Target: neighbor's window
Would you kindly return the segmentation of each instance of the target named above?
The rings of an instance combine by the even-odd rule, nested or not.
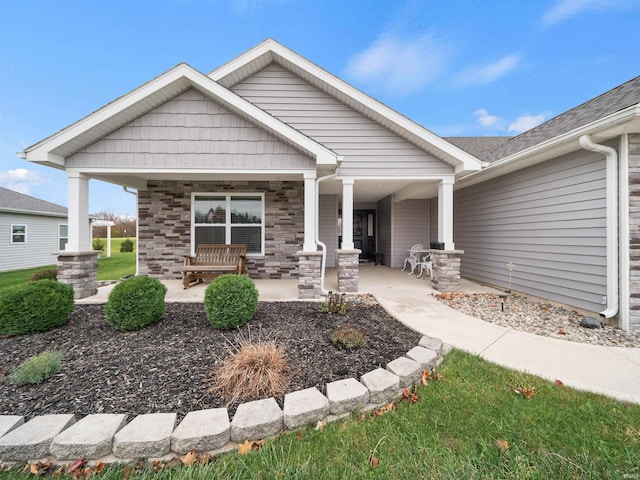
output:
[[[248,254],[264,255],[264,194],[241,194],[237,193],[223,194],[213,194],[193,194],[192,217],[194,248],[201,244],[246,244]]]
[[[59,251],[63,251],[68,241],[68,225],[64,224],[60,224],[59,227],[58,239],[59,247]]]
[[[11,244],[17,244],[26,243],[26,229],[27,229],[26,225],[11,225]]]

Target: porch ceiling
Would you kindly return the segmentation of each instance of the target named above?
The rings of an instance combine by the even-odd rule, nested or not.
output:
[[[419,181],[409,180],[378,180],[356,180],[354,184],[354,202],[376,202],[392,194],[402,194],[402,199],[428,199],[438,196],[438,181],[432,180],[423,180]],[[328,180],[320,184],[320,194],[334,194],[341,197],[342,193],[342,184],[341,180]]]

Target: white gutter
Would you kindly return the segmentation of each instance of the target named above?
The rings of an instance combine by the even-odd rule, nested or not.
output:
[[[338,175],[339,168],[344,157],[340,156],[337,159],[337,165],[332,173],[330,174],[316,179],[316,210],[315,214],[316,218],[316,237],[315,241],[318,246],[320,246],[322,252],[321,269],[320,290],[323,295],[328,295],[328,291],[324,286],[326,267],[326,260],[327,256],[326,251],[327,249],[326,244],[319,240],[319,234],[319,184],[323,181],[330,179]]]
[[[579,141],[582,148],[591,151],[604,154],[606,159],[606,230],[607,286],[606,309],[599,314],[605,318],[610,318],[616,315],[619,309],[618,299],[619,295],[618,256],[618,193],[617,184],[618,176],[617,171],[618,155],[615,149],[607,146],[593,143],[589,134],[580,136]]]
[[[138,192],[129,190],[129,187],[123,185],[123,191],[131,194],[136,197],[136,240],[135,244],[136,260],[136,275],[139,275],[139,237],[138,239],[139,231],[139,226],[138,203]]]

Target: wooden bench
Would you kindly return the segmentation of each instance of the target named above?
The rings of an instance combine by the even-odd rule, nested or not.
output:
[[[200,282],[205,279],[212,279],[222,274],[228,273],[245,274],[246,245],[242,244],[201,244],[197,247],[195,256],[184,256],[184,265],[182,268],[182,280],[184,289],[189,288],[192,284]]]

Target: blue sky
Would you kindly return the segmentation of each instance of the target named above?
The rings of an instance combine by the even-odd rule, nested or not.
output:
[[[379,1],[333,0],[92,0],[20,1],[4,0],[0,12],[0,185],[66,206],[66,178],[63,172],[17,159],[14,153],[37,142],[183,61],[205,74],[270,37],[436,133],[445,136],[515,135],[640,74],[640,0],[507,0],[501,1],[383,0]],[[90,212],[135,213],[134,198],[119,187],[92,180]]]

